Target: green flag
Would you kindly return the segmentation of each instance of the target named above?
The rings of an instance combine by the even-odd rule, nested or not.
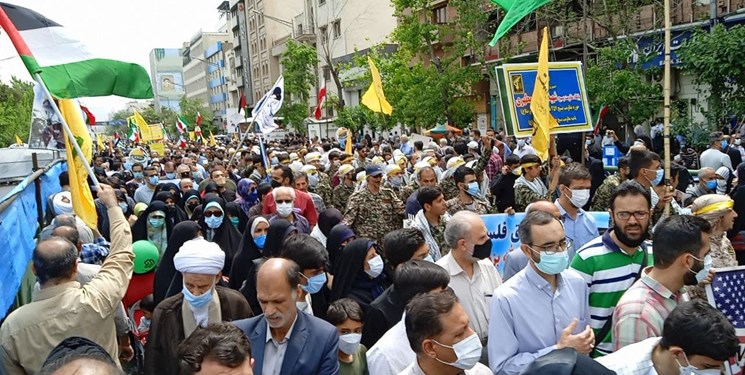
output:
[[[514,0],[492,0],[501,6],[504,4],[512,3],[504,18],[500,24],[494,36],[489,45],[493,47],[501,37],[508,33],[510,29],[527,15],[550,1],[551,0],[522,0],[518,1]]]
[[[499,6],[505,10],[505,11],[509,10],[516,1],[517,0],[491,0],[492,2],[493,3]]]

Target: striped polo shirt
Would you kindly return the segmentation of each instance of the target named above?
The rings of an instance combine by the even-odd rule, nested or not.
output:
[[[645,243],[636,249],[633,255],[629,255],[619,248],[610,235],[612,228],[586,244],[578,250],[572,261],[571,266],[587,282],[589,289],[590,324],[597,335],[607,321],[612,320],[614,310],[620,298],[633,284],[642,267],[644,251],[648,252],[646,265],[653,265],[652,247]],[[610,331],[592,353],[593,358],[612,353],[612,334]]]

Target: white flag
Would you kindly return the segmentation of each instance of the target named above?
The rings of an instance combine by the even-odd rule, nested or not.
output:
[[[284,79],[282,75],[280,75],[273,87],[268,91],[256,105],[252,111],[252,116],[259,125],[261,133],[268,134],[279,127],[274,123],[274,117],[281,107],[283,102],[284,94]]]

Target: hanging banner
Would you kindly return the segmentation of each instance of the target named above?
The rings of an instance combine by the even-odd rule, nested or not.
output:
[[[520,242],[517,229],[519,225],[525,216],[525,213],[517,213],[513,215],[503,214],[498,214],[480,215],[487,229],[488,234],[492,241],[492,247],[491,258],[498,270],[501,275],[505,266],[503,260],[506,254],[511,251],[520,251]],[[609,227],[609,223],[610,217],[608,212],[588,212],[586,213],[593,216],[598,227],[601,232]]]
[[[593,131],[593,127],[582,70],[580,62],[549,62],[549,95],[550,111],[558,123],[558,127],[551,130],[552,134],[581,132]],[[534,133],[533,124],[533,118],[530,108],[532,93],[535,83],[537,63],[528,64],[506,64],[496,68],[496,72],[498,77],[508,134],[520,137],[530,136]]]

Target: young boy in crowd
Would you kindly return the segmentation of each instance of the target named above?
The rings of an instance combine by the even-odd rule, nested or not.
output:
[[[360,343],[362,334],[363,320],[363,314],[361,308],[357,302],[348,298],[342,298],[330,304],[326,317],[327,321],[336,327],[339,333],[339,350],[338,355],[340,367],[339,375],[369,375],[366,358],[366,347]]]

